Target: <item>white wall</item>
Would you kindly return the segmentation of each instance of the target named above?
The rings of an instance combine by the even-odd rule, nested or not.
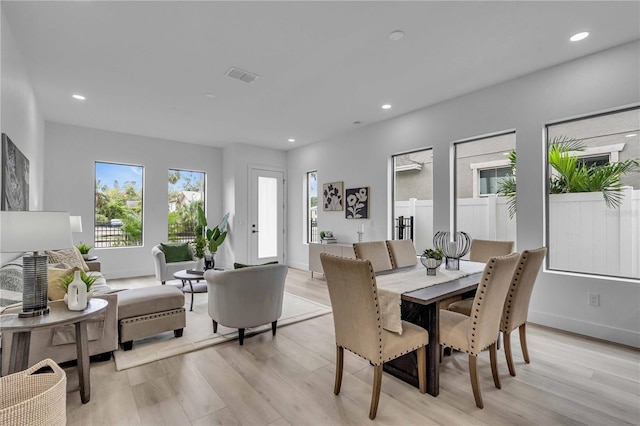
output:
[[[519,250],[544,245],[543,170],[543,126],[547,122],[640,102],[640,42],[636,41],[429,107],[383,122],[357,129],[315,144],[290,151],[287,156],[289,179],[289,265],[306,269],[308,261],[308,248],[303,242],[303,179],[307,171],[318,170],[319,194],[322,183],[343,180],[346,188],[358,186],[370,186],[372,201],[370,215],[365,235],[366,240],[383,239],[390,235],[389,158],[393,153],[434,146],[434,229],[449,229],[449,146],[454,141],[508,129],[516,129],[518,160],[518,190],[523,196],[518,197],[517,241]],[[540,274],[531,302],[529,319],[534,322],[634,346],[640,347],[640,282],[546,272]],[[355,242],[356,221],[344,219],[344,213],[318,211],[319,229],[332,229],[341,242]],[[601,307],[587,306],[587,295],[590,291],[601,295]]]
[[[56,210],[69,211],[71,215],[82,215],[83,231],[81,236],[75,235],[74,240],[93,245],[95,170],[95,160],[144,166],[143,247],[93,249],[92,254],[97,255],[102,263],[102,269],[107,278],[115,278],[148,275],[155,273],[150,249],[153,245],[167,241],[167,192],[167,173],[170,168],[207,172],[206,192],[207,216],[209,222],[217,224],[222,216],[222,149],[100,130],[46,122],[45,129],[45,189],[44,204],[46,210]]]
[[[0,124],[1,132],[6,133],[13,142],[28,159],[30,164],[29,189],[29,210],[43,210],[43,195],[44,121],[37,104],[35,94],[25,68],[20,52],[8,23],[2,14],[1,19],[1,45],[0,49],[1,55]]]

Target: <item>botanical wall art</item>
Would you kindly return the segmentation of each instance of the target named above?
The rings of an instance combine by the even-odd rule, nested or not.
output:
[[[0,209],[4,211],[29,211],[29,161],[15,145],[6,134],[2,133],[2,173],[2,181]]]
[[[343,182],[338,182],[327,183],[323,184],[323,211],[342,211],[344,207],[343,202]]]
[[[346,189],[346,212],[345,217],[348,219],[367,219],[369,212],[369,187],[362,187],[358,188]]]

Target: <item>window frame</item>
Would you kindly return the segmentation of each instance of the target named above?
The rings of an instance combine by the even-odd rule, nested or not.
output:
[[[191,170],[179,168],[167,168],[167,177],[171,171],[181,172],[196,173],[203,175],[203,185],[201,194],[202,202],[202,207],[206,216],[207,208],[207,204],[206,202],[207,198],[207,194],[206,190],[207,186],[207,172],[203,171],[195,170]],[[170,226],[167,216],[167,241],[171,241]],[[169,183],[167,180],[167,202],[169,202]],[[183,238],[175,241],[184,242],[193,241],[191,240],[187,240]],[[168,215],[172,211],[168,210]],[[194,239],[195,237],[195,231],[194,233]]]

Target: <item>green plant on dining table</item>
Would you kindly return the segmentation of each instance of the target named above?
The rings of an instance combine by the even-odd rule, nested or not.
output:
[[[433,249],[425,249],[422,254],[425,258],[432,258],[437,260],[441,260],[445,257],[444,253],[441,248],[437,248]]]

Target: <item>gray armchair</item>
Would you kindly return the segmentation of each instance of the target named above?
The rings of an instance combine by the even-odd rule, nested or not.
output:
[[[160,249],[160,245],[155,245],[151,251],[153,256],[156,278],[164,285],[167,280],[173,280],[173,274],[181,270],[191,269],[195,269],[195,260],[167,263],[165,257],[164,252]],[[190,252],[191,248],[189,248]]]
[[[288,269],[286,265],[278,264],[272,264],[225,271],[207,270],[204,275],[208,289],[208,305],[209,315],[212,319],[214,333],[217,332],[218,323],[229,328],[239,328],[239,344],[243,346],[245,328],[254,327],[268,323],[272,323],[272,334],[276,334],[277,321],[281,315],[284,293],[284,285]]]

